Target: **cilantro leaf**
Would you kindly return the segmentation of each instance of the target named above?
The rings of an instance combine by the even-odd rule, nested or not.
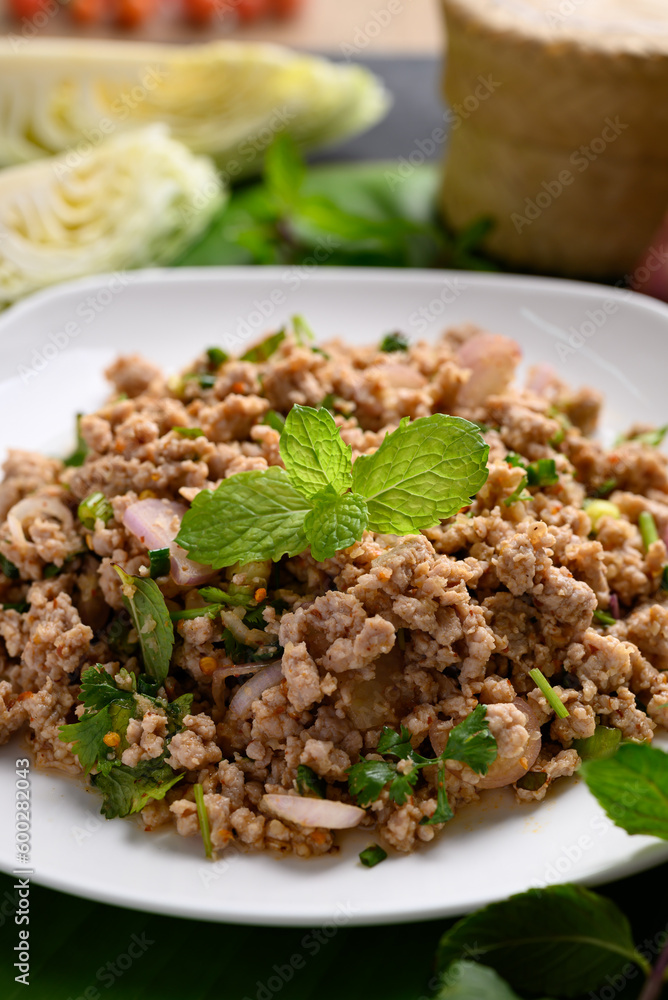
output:
[[[115,568],[121,580],[123,593],[123,602],[132,619],[141,647],[145,672],[154,679],[162,682],[168,674],[174,642],[174,631],[163,595],[154,580],[129,576],[117,565]]]
[[[455,923],[442,937],[437,958],[438,969],[447,975],[454,962],[466,957],[491,967],[508,982],[511,987],[534,995],[553,991],[557,982],[559,997],[575,997],[597,989],[607,976],[614,976],[629,960],[648,972],[648,963],[635,948],[628,922],[612,901],[579,886],[557,885],[544,889],[533,889],[488,906]]]
[[[302,796],[310,792],[318,798],[325,798],[326,792],[326,784],[325,780],[316,774],[311,768],[306,765],[300,764],[297,769],[296,784],[297,790]]]
[[[363,498],[353,493],[347,493],[342,496],[338,495],[329,487],[312,497],[313,509],[305,516],[304,529],[311,548],[311,554],[316,561],[322,561],[333,557],[337,551],[347,548],[361,537],[367,523],[368,515],[366,503]]]
[[[108,819],[125,816],[138,812],[152,799],[163,799],[168,790],[183,778],[183,774],[175,774],[171,767],[161,758],[140,761],[134,768],[119,764],[108,770],[93,776],[92,783],[103,796],[102,813]]]
[[[369,527],[373,530],[400,534],[414,533],[452,515],[468,503],[484,484],[488,475],[486,464],[489,447],[483,440],[477,427],[462,418],[439,414],[409,422],[405,417],[397,429],[386,437],[375,454],[358,457],[353,466],[353,490],[367,499],[369,514]]]
[[[626,743],[620,746],[616,754],[610,757],[586,760],[580,769],[590,790],[615,824],[631,834],[646,834],[668,840],[668,753],[647,744]]]
[[[441,756],[442,760],[449,759],[459,761],[467,765],[477,773],[485,775],[490,765],[495,759],[497,755],[497,742],[489,729],[489,725],[485,717],[487,709],[485,705],[479,705],[470,714],[453,728],[448,735],[446,746]]]
[[[114,729],[109,708],[106,706],[95,712],[85,713],[77,723],[61,726],[59,730],[59,736],[62,741],[73,744],[72,751],[77,757],[86,775],[97,763],[100,757],[104,758],[110,750],[103,741],[104,736]]]
[[[120,690],[117,686],[113,677],[100,665],[84,669],[81,675],[81,682],[79,698],[86,708],[99,710],[120,698],[132,699],[131,693]]]
[[[377,799],[386,785],[396,777],[396,765],[389,762],[373,760],[369,761],[362,761],[351,766],[348,771],[349,790],[361,807],[367,806]]]
[[[402,725],[398,734],[388,726],[384,727],[378,742],[377,748],[377,752],[381,754],[391,754],[401,759],[409,759],[413,753],[412,746],[410,740],[410,732],[406,727]]]
[[[443,763],[441,764],[438,771],[437,794],[437,807],[433,814],[429,817],[425,816],[420,820],[420,825],[432,825],[447,822],[453,818],[454,814],[450,806],[445,786],[445,771]]]
[[[351,447],[343,442],[331,413],[325,408],[315,409],[295,404],[288,414],[280,443],[280,453],[293,486],[310,499],[330,485],[337,494],[342,493],[352,485],[351,465],[352,459]]]
[[[399,805],[404,804],[411,795],[419,775],[419,770],[414,766],[411,770],[406,773],[400,773],[397,769],[394,777],[389,786],[389,795],[390,799]]]
[[[291,484],[288,474],[280,467],[274,466],[266,470],[243,472],[224,480],[215,491],[203,491],[198,494],[183,518],[177,542],[195,560],[217,568],[266,559],[277,561],[285,554],[293,556],[303,551],[307,546],[303,520],[310,509],[310,503]]]

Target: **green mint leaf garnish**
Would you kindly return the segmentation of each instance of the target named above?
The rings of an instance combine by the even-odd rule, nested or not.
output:
[[[296,784],[297,791],[303,796],[309,793],[319,798],[325,798],[326,792],[326,781],[315,773],[308,765],[299,764],[297,769]]]
[[[190,439],[195,439],[204,435],[203,429],[196,427],[176,426],[171,429],[182,437]]]
[[[183,774],[176,774],[163,758],[141,761],[133,768],[119,764],[92,777],[92,784],[103,796],[102,814],[108,819],[125,816],[141,811],[151,799],[161,800],[169,790],[183,778]]]
[[[167,576],[170,572],[170,567],[171,563],[170,556],[170,551],[168,547],[157,549],[149,550],[150,577],[154,579],[163,576]]]
[[[109,502],[103,493],[99,492],[94,492],[80,502],[77,513],[79,519],[84,526],[90,529],[94,529],[96,520],[102,520],[106,525],[113,516],[113,510]]]
[[[313,508],[305,517],[304,528],[314,559],[319,562],[333,557],[337,551],[347,548],[362,536],[368,520],[367,506],[363,498],[353,493],[347,493],[341,496],[337,495],[331,486],[315,495],[312,499]]]
[[[558,718],[567,718],[570,714],[568,710],[552,687],[547,679],[537,667],[529,671],[529,675],[541,691],[554,711]]]
[[[177,542],[196,561],[219,568],[252,561],[270,559],[277,561],[284,555],[294,556],[308,547],[304,529],[304,520],[312,505],[292,484],[286,471],[275,466],[266,470],[243,472],[224,480],[215,491],[203,491],[198,494],[183,518]]]
[[[402,332],[394,332],[386,335],[382,340],[379,347],[380,351],[387,353],[398,352],[404,352],[408,351],[410,344],[408,339]]]
[[[343,442],[331,413],[325,408],[317,409],[295,405],[288,414],[280,444],[280,453],[293,486],[310,499],[330,485],[336,494],[342,493],[352,485],[351,464],[351,447]]]
[[[274,410],[269,410],[264,417],[262,423],[270,427],[275,430],[281,435],[285,426],[285,419],[281,414]]]
[[[285,339],[286,335],[285,330],[279,330],[277,333],[270,336],[258,344],[251,348],[241,356],[240,360],[255,363],[260,363],[269,359],[275,352]]]
[[[200,830],[205,850],[205,854],[207,858],[211,858],[213,854],[208,814],[204,800],[204,792],[203,787],[199,782],[194,785],[193,789]]]
[[[469,503],[486,481],[487,473],[486,463],[489,447],[481,438],[478,428],[463,418],[437,414],[410,422],[405,417],[397,429],[386,437],[373,455],[358,457],[353,466],[353,490],[368,500],[369,526],[372,530],[399,534],[414,533],[454,514]]]
[[[645,834],[668,840],[668,753],[647,744],[626,743],[621,745],[613,757],[585,760],[580,769],[590,790],[611,819],[630,834]]]
[[[649,971],[648,961],[636,951],[628,922],[613,902],[582,887],[571,885],[556,885],[545,889],[533,889],[488,906],[454,924],[442,937],[437,958],[437,970],[447,975],[454,963],[465,957],[491,967],[522,995],[541,996],[555,992],[561,997],[587,995],[620,971],[626,963],[633,962],[645,972]]]
[[[129,576],[117,565],[115,568],[121,580],[124,604],[132,619],[141,647],[145,672],[155,680],[162,682],[168,674],[174,642],[174,631],[163,595],[154,580]]]
[[[360,862],[366,867],[371,868],[384,861],[387,857],[387,853],[383,848],[376,844],[374,844],[360,852],[359,857]]]
[[[79,467],[83,465],[88,454],[89,449],[81,434],[80,426],[83,414],[77,414],[76,419],[76,445],[75,449],[68,457],[63,460],[63,464],[68,467]]]
[[[597,725],[594,733],[591,737],[574,740],[573,746],[583,761],[611,757],[618,749],[621,742],[621,730],[614,728],[609,728],[602,725]]]

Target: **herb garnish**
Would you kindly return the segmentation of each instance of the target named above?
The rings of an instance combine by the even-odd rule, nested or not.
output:
[[[193,559],[216,568],[298,554],[310,544],[313,557],[320,562],[357,541],[365,529],[402,534],[415,533],[455,513],[472,498],[486,481],[488,447],[474,426],[462,418],[437,414],[410,422],[405,417],[395,432],[388,434],[375,454],[359,457],[353,466],[350,446],[345,444],[329,411],[296,405],[289,412],[279,446],[286,469],[274,466],[266,470],[240,473],[223,481],[215,491],[200,491],[184,516],[177,541]]]
[[[63,460],[63,464],[68,467],[79,467],[83,465],[88,454],[89,449],[81,433],[81,421],[84,414],[77,414],[76,419],[76,445],[75,449],[68,457]]]
[[[262,423],[270,427],[275,430],[280,434],[282,434],[285,424],[285,419],[281,414],[274,410],[269,410],[264,417]]]
[[[628,437],[621,435],[615,440],[615,448],[623,444],[632,442],[646,445],[650,447],[657,448],[661,445],[668,431],[668,424],[650,431],[644,432]]]
[[[377,844],[373,844],[360,852],[359,857],[360,862],[366,867],[371,868],[384,861],[387,857],[387,852]]]
[[[150,577],[153,579],[163,576],[167,576],[170,572],[170,549],[167,547],[149,550],[148,554],[150,567]]]
[[[117,565],[115,568],[121,580],[124,604],[132,619],[141,647],[145,672],[155,680],[162,682],[168,674],[174,640],[173,628],[163,595],[154,580],[129,576]]]
[[[521,457],[515,453],[509,453],[504,460],[512,467],[517,467],[525,470],[525,475],[511,495],[504,500],[504,505],[508,506],[520,500],[524,501],[532,499],[531,495],[525,492],[526,488],[531,486],[539,488],[556,484],[559,479],[554,459],[540,459],[531,463],[525,463]]]
[[[568,710],[551,686],[549,682],[537,667],[529,671],[529,675],[544,695],[558,718],[567,718],[570,714]]]
[[[202,429],[198,427],[176,426],[171,429],[182,437],[190,439],[195,439],[204,435],[204,433]]]
[[[94,529],[96,520],[101,520],[106,525],[113,516],[113,508],[103,493],[99,492],[94,492],[80,502],[77,513],[79,519],[84,526],[90,529]]]
[[[5,557],[4,555],[0,554],[0,569],[8,579],[17,579],[19,576],[19,571],[15,564]]]
[[[406,335],[400,332],[393,332],[386,335],[382,340],[379,347],[380,351],[387,353],[398,352],[405,352],[409,350],[410,343]]]
[[[486,719],[486,706],[480,704],[472,713],[450,730],[445,750],[437,758],[425,758],[412,748],[409,731],[404,725],[398,734],[389,727],[383,728],[376,751],[379,755],[396,757],[400,762],[409,762],[409,768],[393,761],[363,760],[351,766],[348,771],[349,790],[359,806],[366,807],[376,800],[387,785],[390,799],[401,806],[412,793],[421,769],[439,764],[437,802],[437,808],[432,817],[423,817],[422,823],[445,823],[453,816],[445,790],[444,761],[449,760],[461,761],[477,773],[484,775],[496,757],[497,746]]]
[[[311,768],[306,765],[300,764],[297,769],[296,784],[296,788],[300,795],[305,795],[309,792],[319,798],[325,798],[326,792],[326,784],[325,780],[316,774]]]
[[[646,834],[668,840],[668,754],[650,744],[622,743],[614,756],[602,756],[584,761],[580,769],[590,790],[607,813],[616,824],[631,834]]]
[[[207,358],[212,368],[216,370],[229,359],[229,355],[225,351],[218,347],[209,347],[206,351]]]
[[[193,789],[200,830],[205,850],[205,854],[207,858],[211,858],[213,853],[208,815],[204,799],[204,791],[202,786],[199,782],[195,784]]]
[[[613,755],[619,747],[621,742],[621,730],[614,728],[609,728],[602,725],[597,725],[594,734],[590,737],[574,740],[573,746],[583,761],[593,759],[607,758]]]
[[[596,609],[593,613],[594,619],[604,626],[611,626],[615,624],[617,620],[614,616],[601,609]]]
[[[638,526],[646,552],[650,548],[653,543],[659,540],[658,530],[653,516],[649,510],[642,510],[638,517]]]
[[[286,338],[286,331],[282,329],[276,333],[268,337],[247,351],[241,356],[240,360],[255,363],[260,363],[268,360],[275,352]]]

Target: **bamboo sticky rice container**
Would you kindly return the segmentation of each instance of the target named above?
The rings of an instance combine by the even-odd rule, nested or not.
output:
[[[610,278],[628,273],[651,241],[668,207],[668,0],[444,0],[449,45],[444,89],[451,108],[451,131],[442,192],[442,210],[447,221],[457,230],[486,215],[496,223],[487,240],[485,249],[511,265],[545,272]]]

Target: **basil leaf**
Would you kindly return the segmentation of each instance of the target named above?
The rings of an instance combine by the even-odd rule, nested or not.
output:
[[[330,485],[338,495],[350,487],[352,482],[351,468],[352,458],[351,447],[343,442],[338,429],[330,412],[326,408],[315,409],[295,404],[287,416],[280,443],[280,453],[293,486],[310,499]]]
[[[464,956],[485,963],[501,975],[513,989],[536,993],[552,991],[557,983],[559,996],[572,997],[594,990],[609,976],[616,975],[629,960],[648,972],[648,963],[635,949],[628,922],[616,905],[609,900],[579,886],[559,885],[543,889],[533,889],[498,903],[494,903],[459,921],[442,936],[437,957],[438,968],[445,973]]]
[[[132,619],[141,647],[145,672],[155,680],[162,682],[168,674],[174,642],[174,631],[163,596],[155,581],[145,578],[131,577],[117,566],[115,568],[122,582],[123,602]]]
[[[326,491],[322,491],[312,498],[313,508],[306,516],[304,522],[304,530],[310,545],[313,558],[319,562],[333,557],[337,551],[347,548],[361,538],[367,523],[368,516],[366,504],[363,498],[351,493],[339,497],[331,487]]]
[[[621,745],[613,757],[586,760],[580,769],[590,790],[612,820],[630,834],[646,834],[668,840],[668,754],[650,745],[629,743]]]
[[[269,559],[277,561],[285,554],[293,556],[303,551],[308,545],[304,529],[304,518],[311,508],[310,503],[293,487],[287,474],[282,468],[274,466],[266,470],[243,472],[224,480],[215,491],[203,491],[198,494],[183,518],[177,543],[188,551],[190,558],[216,568]]]
[[[378,450],[370,456],[360,456],[353,465],[353,489],[366,499],[369,512],[369,526],[372,530],[399,534],[414,533],[452,515],[465,506],[484,484],[488,474],[486,464],[489,447],[483,440],[477,427],[462,418],[437,414],[410,422],[404,417],[396,431],[386,436]]]

